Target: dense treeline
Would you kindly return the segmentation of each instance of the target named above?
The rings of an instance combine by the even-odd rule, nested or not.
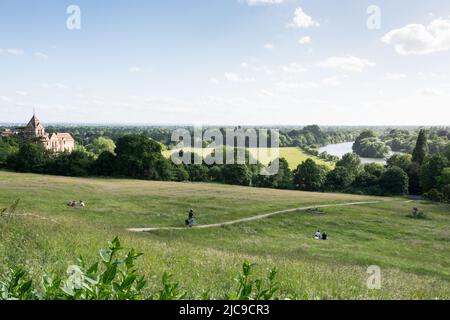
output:
[[[416,143],[420,130],[392,129],[382,134],[380,138],[388,146],[394,151],[399,152],[412,153],[415,147]],[[426,133],[426,137],[428,142],[430,154],[435,154],[439,153],[444,152],[449,142],[450,138],[450,128],[429,128]]]
[[[363,165],[356,154],[346,154],[336,165],[335,169],[327,172],[326,168],[318,165],[313,160],[308,160],[301,164],[294,173],[294,185],[299,189],[311,191],[330,191],[382,195],[402,195],[409,194],[418,195],[422,194],[435,201],[450,202],[450,145],[448,144],[442,152],[431,154],[427,139],[428,133],[424,130],[420,130],[412,155],[408,154],[396,154],[389,158],[386,165],[375,164],[375,163]]]
[[[364,130],[356,139],[353,145],[353,151],[357,154],[362,157],[371,158],[384,158],[390,153],[391,149],[382,141],[377,137],[376,133],[371,130]]]
[[[280,133],[280,141],[281,146],[292,147],[298,147],[302,148],[309,147],[315,148],[323,145],[352,141],[355,139],[358,131],[347,129],[329,129],[325,131],[316,125],[309,125],[311,126],[306,126],[300,129],[282,129]]]
[[[171,141],[172,132],[180,127],[174,127],[166,126],[164,127],[134,126],[57,126],[53,125],[46,128],[48,133],[57,132],[66,132],[71,133],[79,145],[86,146],[101,137],[107,138],[116,141],[122,136],[134,134],[142,134],[160,143],[169,148],[174,146],[175,142]],[[322,130],[317,124],[300,128],[276,128],[280,130],[280,146],[285,147],[291,147],[322,146],[328,144],[353,141],[359,133],[360,129],[342,128],[329,128]],[[186,129],[193,135],[193,127],[183,127]],[[220,129],[224,134],[225,127]]]
[[[247,186],[314,191],[342,192],[377,195],[389,195],[422,194],[435,201],[450,202],[450,148],[449,144],[439,152],[432,152],[429,141],[430,132],[421,129],[416,138],[416,142],[411,154],[397,154],[389,158],[386,165],[374,164],[363,165],[358,155],[354,153],[344,155],[336,164],[335,168],[331,170],[309,159],[302,163],[294,170],[290,170],[286,159],[279,159],[279,172],[274,176],[265,176],[260,174],[261,164],[207,165],[207,158],[199,164],[186,165],[182,164],[176,165],[162,155],[162,144],[142,134],[132,134],[119,137],[116,141],[102,137],[97,138],[87,145],[78,145],[74,152],[56,155],[48,152],[41,146],[33,143],[21,144],[13,137],[0,139],[0,166],[21,172],[29,172],[71,176],[91,176],[116,177],[171,181],[213,182]],[[355,145],[364,146],[365,139],[373,139],[374,132],[362,131]],[[312,136],[327,140],[327,136],[312,126],[308,129],[316,133]],[[186,155],[194,161],[195,154]],[[246,158],[251,157],[247,151]]]

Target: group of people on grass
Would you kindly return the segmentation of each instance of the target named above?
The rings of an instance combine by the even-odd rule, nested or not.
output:
[[[67,205],[70,207],[80,207],[84,208],[86,206],[84,202],[81,200],[78,202],[77,203],[74,199],[73,201],[70,201]]]
[[[185,225],[190,228],[192,228],[195,224],[195,217],[194,210],[192,209],[190,209],[188,213],[188,219],[185,220]],[[322,233],[319,229],[318,229],[314,235],[314,239],[317,240],[328,240],[328,234],[325,232]]]
[[[321,233],[321,231],[319,230],[317,230],[314,236],[314,239],[317,240],[328,240],[328,236],[326,232]]]

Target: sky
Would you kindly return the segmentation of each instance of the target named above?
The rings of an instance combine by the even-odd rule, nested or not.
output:
[[[227,125],[450,125],[450,0],[370,0],[114,0],[71,0],[0,0],[0,122],[26,123],[35,110],[44,123],[94,123]]]

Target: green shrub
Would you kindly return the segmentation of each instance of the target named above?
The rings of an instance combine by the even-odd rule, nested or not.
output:
[[[411,212],[410,217],[417,219],[426,219],[427,217],[427,215],[422,211],[417,208],[413,208]]]
[[[428,191],[428,192],[424,194],[424,197],[432,201],[437,202],[442,202],[444,199],[444,194],[442,193],[438,190],[434,188]]]
[[[275,280],[277,274],[277,270],[275,269],[270,270],[268,275],[265,280],[259,279],[254,279],[251,277],[253,265],[248,261],[244,261],[242,268],[242,272],[235,280],[238,284],[235,294],[227,294],[225,297],[226,300],[269,300],[273,298],[275,294],[279,289],[278,284]]]

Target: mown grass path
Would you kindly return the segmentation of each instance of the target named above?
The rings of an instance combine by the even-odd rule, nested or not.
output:
[[[149,232],[153,231],[174,230],[202,229],[223,227],[224,226],[237,224],[264,219],[276,215],[294,212],[299,211],[305,211],[315,209],[325,208],[332,207],[355,206],[359,205],[372,204],[380,203],[380,201],[367,201],[363,202],[353,202],[338,204],[334,204],[318,205],[296,208],[277,211],[268,213],[245,218],[213,224],[201,225],[197,225],[190,228],[184,227],[166,227],[144,228],[130,228],[126,230],[133,232]]]

